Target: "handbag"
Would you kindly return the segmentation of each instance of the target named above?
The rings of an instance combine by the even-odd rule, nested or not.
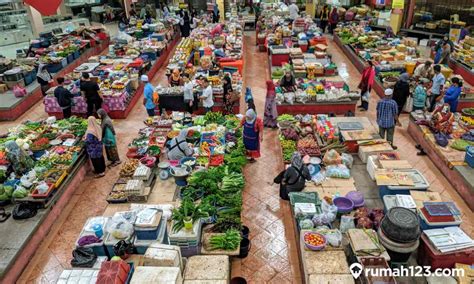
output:
[[[106,127],[104,135],[103,141],[102,141],[105,146],[112,146],[116,145],[116,141],[115,137],[112,132],[108,127]]]
[[[413,98],[410,96],[408,96],[407,100],[403,108],[403,112],[404,111],[409,113],[412,112],[413,108]]]

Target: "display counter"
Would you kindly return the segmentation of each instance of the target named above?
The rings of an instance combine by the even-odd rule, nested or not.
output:
[[[474,71],[472,70],[466,65],[462,63],[455,59],[450,59],[449,63],[449,67],[453,70],[455,74],[457,74],[461,75],[464,80],[471,85],[474,85]]]
[[[174,111],[185,111],[184,104],[184,100],[183,95],[160,95],[159,103],[160,113],[164,108],[167,112]],[[223,100],[222,94],[214,95],[214,105],[212,111],[216,112],[220,112],[224,113],[224,109]],[[204,108],[200,101],[196,110],[192,113],[197,114],[204,114]],[[233,113],[237,115],[240,111],[240,101],[234,102]],[[198,101],[196,94],[195,96],[195,101]]]
[[[356,105],[358,100],[352,100],[345,102],[322,102],[308,103],[302,104],[296,103],[291,105],[289,104],[283,104],[277,105],[277,112],[280,114],[294,114],[305,113],[312,114],[329,113],[333,113],[339,115],[345,114],[350,111],[350,112],[355,113]]]
[[[39,209],[37,214],[33,217],[25,220],[15,220],[11,217],[3,223],[0,223],[0,230],[3,232],[0,235],[0,257],[2,261],[0,263],[0,282],[5,283],[15,283],[22,273],[25,268],[36,253],[42,242],[47,236],[55,222],[58,220],[74,194],[76,190],[82,182],[89,168],[89,163],[86,162],[87,158],[84,152],[77,160],[71,171],[51,199],[45,204],[46,208]],[[10,205],[5,207],[6,212],[11,212],[14,206]]]
[[[362,73],[364,66],[364,61],[356,53],[352,46],[342,44],[342,43],[338,35],[334,34],[334,41],[336,44],[343,52],[357,69],[358,71]],[[474,107],[474,99],[469,96],[464,98],[460,98],[457,111],[461,111],[462,108]],[[449,66],[453,69],[454,73],[461,75],[469,84],[469,76],[465,76],[467,70],[465,66],[457,65],[459,66],[450,66],[454,64],[452,59]],[[382,83],[377,76],[374,81],[373,89],[378,96],[382,98],[384,95],[384,88]],[[470,73],[471,79],[472,77],[472,73]]]
[[[408,128],[408,132],[411,136],[424,150],[432,161],[443,174],[453,187],[464,200],[471,210],[474,210],[474,170],[464,163],[464,158],[465,152],[458,151],[451,148],[443,148],[437,145],[434,139],[434,136],[430,130],[425,126],[421,126],[416,124],[413,114],[411,114]]]
[[[12,90],[0,95],[0,121],[5,120],[15,120],[23,114],[43,98],[40,87],[35,78],[34,82],[27,86],[26,85],[27,95],[23,97],[15,97]],[[78,66],[87,61],[89,57],[101,54],[109,45],[110,39],[107,38],[97,43],[91,43],[94,45],[88,48],[84,48],[82,54],[75,60],[57,73],[52,74],[54,79],[69,73],[73,71]]]

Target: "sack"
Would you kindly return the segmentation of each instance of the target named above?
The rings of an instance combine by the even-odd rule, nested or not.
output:
[[[363,94],[362,95],[361,100],[367,102],[369,102],[370,93],[371,92],[367,91]]]
[[[410,96],[408,96],[407,100],[403,108],[403,112],[404,111],[409,113],[412,112],[413,108],[413,98]]]
[[[23,97],[27,95],[27,92],[25,88],[18,85],[15,85],[13,88],[13,92],[15,96],[15,97],[20,98],[18,97]]]
[[[37,205],[33,203],[25,202],[27,203],[20,203],[16,205],[15,206],[12,212],[12,215],[13,219],[17,220],[21,220],[30,218],[34,217],[37,213]]]
[[[153,102],[155,105],[159,104],[159,96],[158,92],[153,92],[152,98]]]
[[[448,137],[445,134],[441,133],[436,133],[434,136],[437,144],[443,147],[446,147],[449,143]]]
[[[232,103],[239,101],[241,96],[239,95],[241,94],[234,91],[233,91],[228,94],[229,98],[229,101]]]
[[[82,247],[77,247],[77,248],[73,250],[72,255],[73,255],[73,259],[71,261],[71,266],[73,267],[92,268],[97,260],[97,256],[94,252],[92,248]]]

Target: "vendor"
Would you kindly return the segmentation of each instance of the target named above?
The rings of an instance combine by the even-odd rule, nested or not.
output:
[[[394,87],[393,96],[393,101],[394,99],[398,106],[398,115],[400,115],[407,100],[410,94],[410,90],[409,81],[410,77],[408,73],[402,73],[399,77],[399,79],[395,85]],[[400,126],[398,122],[396,123]]]
[[[51,86],[53,82],[52,76],[49,72],[46,67],[46,64],[42,63],[39,64],[37,75],[37,81],[40,85],[41,93],[42,91],[43,96],[46,96],[46,92],[48,91]]]
[[[184,101],[184,107],[185,111],[191,114],[193,113],[194,99],[193,87],[193,83],[190,79],[188,74],[184,74],[183,76],[184,86],[184,91],[183,89],[184,95],[183,97]]]
[[[429,124],[432,131],[436,133],[451,134],[453,130],[454,115],[453,114],[450,110],[449,104],[445,104],[443,105],[438,105],[434,111],[431,120]]]
[[[169,83],[170,87],[181,86],[183,86],[183,81],[181,77],[181,75],[179,69],[175,68],[172,72],[172,73],[169,78]]]
[[[199,96],[199,98],[202,102],[204,108],[204,112],[206,113],[212,111],[212,107],[214,106],[213,95],[213,90],[207,78],[203,78],[202,81],[202,87],[203,91],[201,96]]]
[[[288,8],[289,10],[290,19],[294,21],[295,19],[299,17],[299,9],[297,5],[295,0],[292,0],[291,3]]]
[[[462,83],[458,77],[455,77],[451,79],[451,81],[452,85],[447,89],[444,95],[444,103],[449,104],[451,112],[456,112],[460,95],[461,95],[462,87]]]
[[[304,189],[306,180],[311,180],[311,176],[307,167],[303,162],[301,155],[297,152],[294,152],[291,158],[291,166],[287,168],[283,175],[280,185],[280,197],[285,200],[289,200],[289,192],[299,192]]]
[[[296,82],[294,77],[291,72],[292,71],[286,71],[285,74],[280,81],[280,86],[283,90],[285,92],[292,92],[296,91]]]
[[[189,157],[193,155],[193,150],[190,146],[186,141],[186,138],[188,133],[188,129],[184,129],[180,131],[179,135],[171,140],[168,147],[168,158],[170,161],[173,160],[180,160],[185,157]]]
[[[432,66],[432,62],[429,60],[426,61],[426,62],[417,66],[414,71],[414,77],[417,78],[426,78],[430,80],[434,75],[433,67]]]

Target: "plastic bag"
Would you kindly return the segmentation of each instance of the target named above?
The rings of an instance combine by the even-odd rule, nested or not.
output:
[[[321,184],[326,180],[326,176],[325,171],[321,171],[319,172],[313,176],[312,176],[311,180],[317,185]]]
[[[71,266],[74,267],[92,268],[97,260],[97,256],[91,248],[81,247],[77,247],[79,248],[74,249],[72,255],[73,255],[73,259],[71,261]]]
[[[33,203],[25,202],[27,203],[20,203],[16,205],[12,211],[12,215],[13,219],[17,220],[21,220],[26,219],[33,217],[37,214],[37,205]]]
[[[342,163],[342,160],[340,155],[336,150],[332,149],[328,151],[327,151],[323,158],[323,161],[325,165],[329,165],[340,164]]]
[[[23,97],[27,95],[27,92],[25,88],[18,85],[15,85],[13,88],[13,92],[15,97],[20,98],[18,97]]]
[[[107,232],[109,232],[114,238],[119,239],[126,239],[132,236],[134,232],[134,230],[133,225],[120,215],[115,215],[107,225]]]
[[[342,244],[342,236],[341,232],[337,229],[333,229],[335,230],[327,230],[326,232],[322,232],[322,233],[326,238],[327,242],[333,247],[340,247]]]
[[[329,204],[325,199],[322,199],[321,206],[321,208],[322,212],[327,213],[337,214],[338,207],[333,204]]]
[[[404,111],[409,113],[412,112],[413,108],[413,98],[410,96],[408,96],[408,97],[405,104],[403,108],[403,112]]]
[[[115,255],[118,256],[122,257],[124,259],[128,257],[128,255],[133,254],[133,244],[128,241],[122,240],[115,244],[113,248],[114,252]]]
[[[350,172],[350,170],[344,165],[331,165],[326,168],[326,176],[328,177],[337,178],[348,179],[351,177]]]
[[[299,222],[299,225],[302,230],[303,229],[312,229],[313,227],[313,222],[311,220],[307,219],[304,219]]]
[[[347,166],[348,168],[352,168],[353,162],[353,158],[351,154],[343,153],[342,152],[341,157],[343,164]]]
[[[340,229],[343,234],[344,233],[351,229],[355,228],[354,218],[352,216],[344,215],[342,216],[341,217]]]

